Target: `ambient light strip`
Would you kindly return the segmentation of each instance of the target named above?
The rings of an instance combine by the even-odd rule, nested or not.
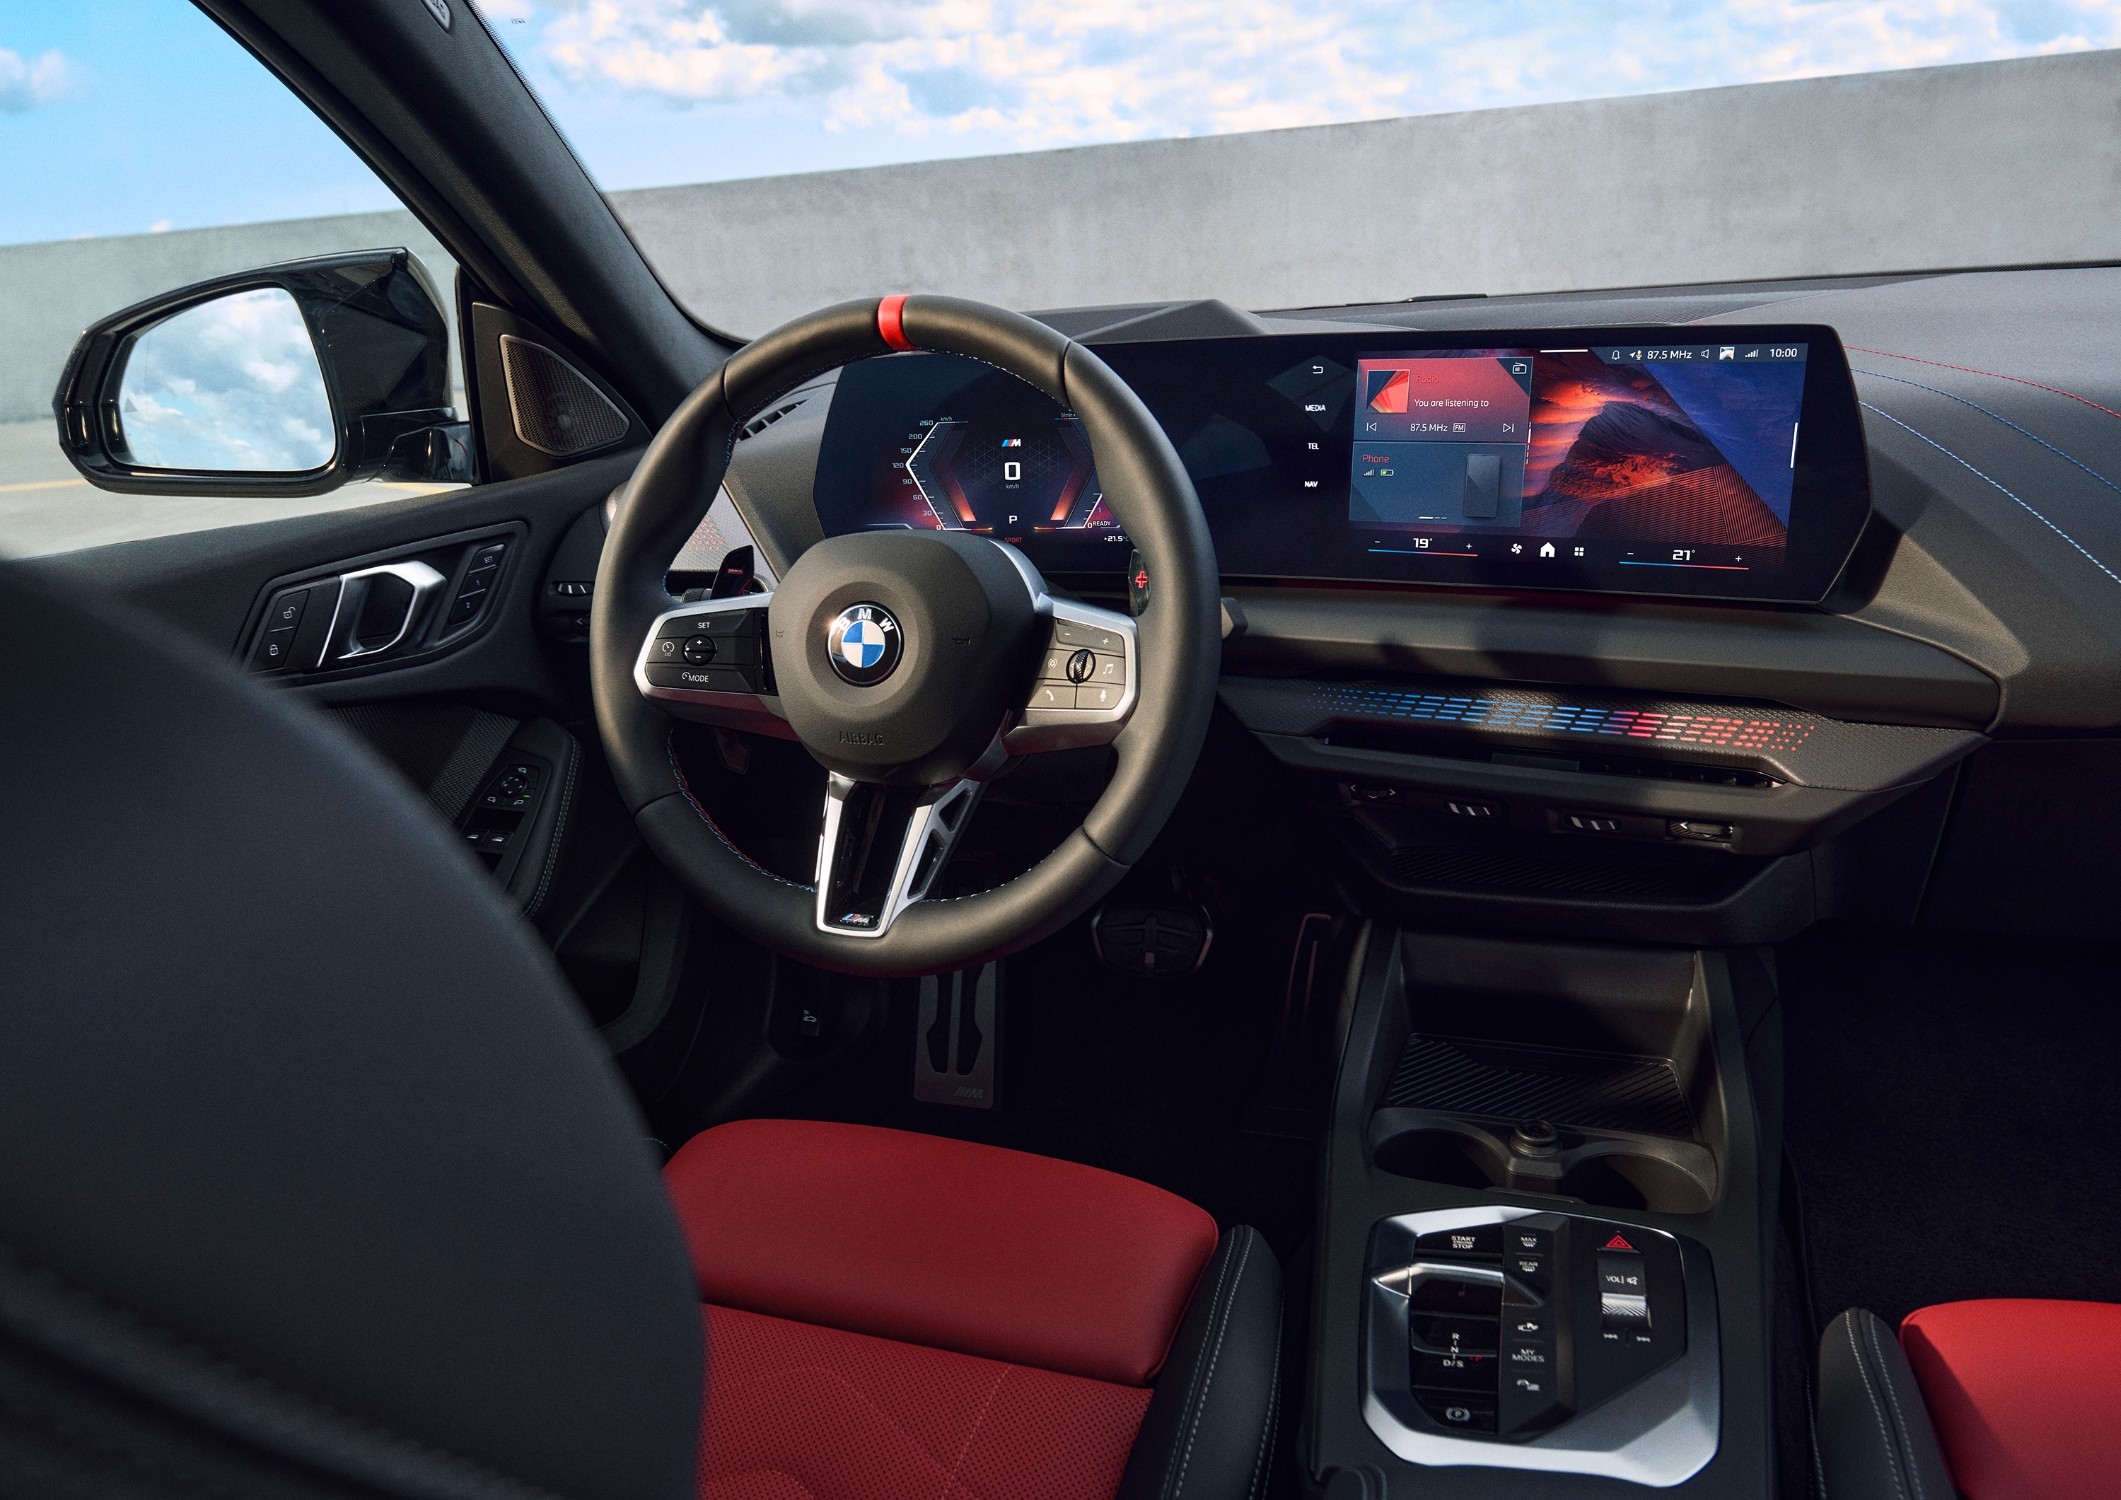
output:
[[[1810,737],[1813,723],[1726,714],[1675,713],[1502,698],[1320,685],[1314,692],[1321,707],[1336,715],[1371,716],[1492,731],[1575,735],[1736,751],[1785,751],[1797,749]]]

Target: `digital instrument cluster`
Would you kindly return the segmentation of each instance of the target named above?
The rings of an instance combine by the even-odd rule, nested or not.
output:
[[[1477,585],[1804,601],[1820,599],[1841,570],[1870,511],[1860,416],[1838,338],[1824,326],[1693,329],[1676,328],[1250,336],[1111,344],[1096,349],[1142,398],[1168,434],[1199,492],[1225,577]],[[970,530],[1014,543],[1054,574],[1108,574],[1125,566],[1127,540],[1100,488],[1088,439],[1073,415],[1018,379],[957,356],[911,353],[857,364],[842,372],[825,435],[814,496],[827,533],[883,527]]]

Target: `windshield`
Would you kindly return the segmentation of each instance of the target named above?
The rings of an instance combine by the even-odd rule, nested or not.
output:
[[[1953,125],[1992,134],[2045,87],[2036,71],[1949,67],[2093,51],[2121,43],[2121,6],[2110,0],[1887,0],[1624,4],[1382,4],[1348,0],[1225,0],[1152,6],[1033,0],[718,0],[483,0],[481,10],[670,288],[705,322],[745,335],[836,298],[907,289],[952,291],[1026,308],[1207,297],[1258,307],[2068,259],[2037,233],[1991,224],[1969,245],[1948,145]],[[1843,219],[1880,208],[1866,172],[1904,178],[1914,155],[1929,199],[1883,235],[1817,223],[1838,201]],[[1781,90],[1736,88],[1794,80],[1832,80]]]

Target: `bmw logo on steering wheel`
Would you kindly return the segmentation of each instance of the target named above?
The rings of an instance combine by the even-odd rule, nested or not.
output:
[[[867,602],[850,605],[831,622],[826,651],[834,669],[843,680],[858,686],[869,686],[884,680],[897,667],[902,651],[902,634],[897,620],[882,606]]]

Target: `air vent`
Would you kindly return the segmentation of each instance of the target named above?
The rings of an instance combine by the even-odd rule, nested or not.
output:
[[[610,446],[622,440],[630,427],[625,413],[569,362],[546,347],[512,335],[502,335],[499,343],[512,418],[518,438],[530,448],[554,457],[572,458]]]
[[[742,427],[739,434],[739,440],[755,436],[802,407],[808,398],[798,398],[760,414]]]

